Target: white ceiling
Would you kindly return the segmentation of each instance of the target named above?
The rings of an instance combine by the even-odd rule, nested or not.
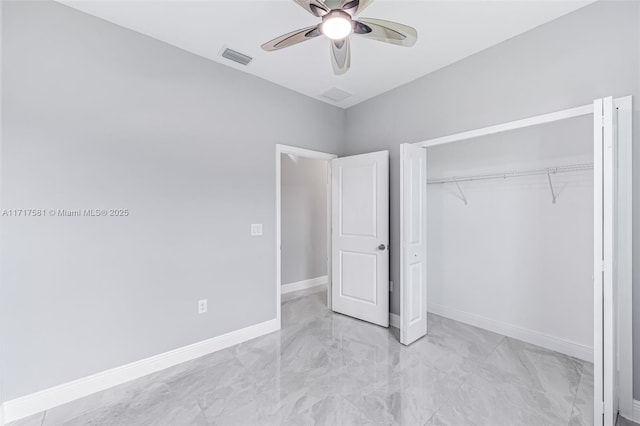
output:
[[[415,27],[418,31],[418,42],[411,49],[351,36],[352,66],[346,75],[334,76],[330,62],[328,40],[321,37],[275,52],[262,52],[261,44],[285,33],[318,23],[320,19],[311,15],[291,0],[222,1],[216,0],[58,0],[69,6],[223,64],[254,75],[309,96],[346,108],[406,83],[593,2],[595,0],[516,0],[504,1],[466,0],[414,1],[377,0],[363,12],[361,16],[395,21]],[[253,62],[246,68],[219,56],[225,46],[254,57]],[[320,96],[333,87],[349,92],[353,95],[339,102],[332,102]]]

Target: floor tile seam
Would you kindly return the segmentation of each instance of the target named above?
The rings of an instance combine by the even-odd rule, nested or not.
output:
[[[564,367],[568,364],[564,364],[561,360],[560,362],[557,358],[555,360],[554,358],[546,360],[550,363],[560,367]],[[583,370],[583,364],[581,363],[580,362],[578,368],[577,368],[580,375],[581,376],[582,376]]]
[[[520,366],[526,370],[529,376],[531,376],[531,367],[536,371],[532,372],[534,373],[541,370],[543,372],[547,370],[546,368],[538,368],[532,363],[528,365],[522,362],[519,358],[516,361]],[[502,366],[502,362],[498,365],[492,364],[485,362],[482,366],[492,366],[498,368],[503,373]],[[550,362],[557,367],[564,368],[565,366],[564,364],[551,360]],[[579,383],[582,379],[583,373],[581,366],[578,373],[579,375]],[[513,374],[518,375],[518,374],[509,372],[508,374]],[[578,388],[576,387],[576,393]]]
[[[200,398],[196,398],[196,404],[197,404],[199,408],[201,413],[204,417],[208,424],[208,422],[207,417],[203,407],[200,400],[202,399]],[[204,399],[204,396],[203,397]]]
[[[569,361],[574,364],[579,365],[579,371],[581,376],[583,374],[584,366],[584,361],[576,358],[574,358],[556,351],[555,351],[541,347],[535,347],[541,351],[535,353],[543,354],[546,350],[546,352],[556,353],[564,357]],[[566,365],[556,357],[552,358],[546,358],[547,361],[553,364],[561,367]],[[527,354],[526,350],[521,350],[511,351],[514,353],[522,352],[526,355],[528,360],[531,360],[531,357]],[[505,339],[513,339],[505,336]],[[492,352],[490,355],[494,354]]]
[[[478,373],[471,372],[465,376],[465,377],[461,382],[450,394],[446,401],[437,408],[434,412],[426,421],[423,426],[426,426],[433,417],[441,410],[448,405],[454,396],[473,376]],[[500,344],[507,336],[503,336],[497,343],[491,352],[484,357],[483,359],[479,360],[479,363],[484,365],[489,356],[494,352]],[[437,369],[441,372],[442,370]],[[470,383],[469,385],[473,387]]]
[[[461,355],[459,355],[462,360],[468,362],[475,364],[479,367],[486,367],[490,365],[488,362],[489,357],[493,354],[498,345],[497,344],[495,348],[485,356],[478,358],[469,357]],[[436,364],[431,362],[430,360],[424,360],[426,366],[446,375],[452,374]],[[475,374],[475,370],[474,372],[469,372],[464,375],[464,379],[463,383],[473,374]]]
[[[546,390],[529,385],[523,383],[519,383],[511,381],[507,381],[506,383],[513,386],[517,388],[533,392],[537,394],[548,396],[550,400],[554,401],[553,394]],[[475,373],[473,374],[481,380],[488,381],[488,379],[479,375]],[[478,388],[474,386],[474,388]]]
[[[501,338],[493,345],[492,349],[496,348],[508,337],[503,334],[493,332],[480,327],[470,326],[479,330],[483,332],[488,332],[495,335]],[[475,340],[466,336],[461,337],[457,335],[438,335],[440,334],[432,335],[430,336],[437,337],[445,337],[456,340],[467,342]],[[451,320],[454,321],[456,320]]]
[[[573,387],[574,400],[574,404],[577,397],[577,395],[581,382],[582,384],[583,374],[583,365],[581,362],[579,370],[579,378],[578,382],[574,388]],[[522,386],[527,387],[535,391],[538,391],[546,395],[550,395],[549,394],[546,390],[542,389],[538,389],[532,386],[525,385],[521,385],[522,388]],[[550,361],[559,367],[563,367],[566,366],[561,363],[554,361],[556,360],[552,360]],[[572,406],[572,411],[573,409],[573,404]]]
[[[453,374],[436,365],[431,364],[427,364],[428,367],[434,369],[443,374],[447,376],[449,376]],[[474,371],[473,371],[463,374],[463,377],[462,382],[460,386],[466,382],[471,375],[476,374]],[[478,364],[482,364],[483,367],[485,365],[484,361],[478,361]],[[472,361],[474,360],[466,358],[462,357],[466,361]],[[457,391],[458,387],[456,387]]]
[[[543,410],[539,410],[532,406],[527,404],[519,404],[509,400],[503,400],[503,404],[515,409],[522,410],[528,410],[536,412],[544,412]],[[517,384],[510,383],[517,388],[532,392],[533,393],[550,397],[547,393],[539,390]],[[468,385],[476,391],[482,392],[482,389],[470,383]],[[569,420],[571,417],[571,411],[569,414]],[[573,410],[573,406],[571,410]],[[549,399],[553,400],[552,398]],[[556,417],[560,416],[553,416]]]
[[[495,353],[500,343],[504,340],[505,336],[502,336],[501,340],[496,344],[489,349],[484,355],[480,354],[477,356],[468,356],[459,354],[456,349],[449,346],[445,345],[440,346],[441,348],[455,352],[457,356],[458,355],[466,360],[473,361],[484,364],[488,359],[492,355]],[[455,337],[449,337],[449,339],[458,342],[468,343],[469,341],[461,338]]]
[[[582,384],[584,373],[585,372],[581,371],[580,379],[577,386],[571,411],[569,418],[566,425],[570,425],[575,409],[577,398],[578,393],[580,389],[580,385]],[[584,365],[583,368],[584,370]]]
[[[451,392],[449,396],[433,413],[426,421],[423,426],[426,426],[433,417],[443,408],[447,406],[454,396],[469,380],[475,373],[472,372],[466,375],[466,376],[456,388]]]
[[[503,335],[502,337],[496,344],[491,351],[488,352],[485,356],[480,359],[479,360],[480,363],[486,365],[489,358],[489,357],[495,353],[497,353],[497,349],[507,337]]]
[[[542,395],[546,397],[551,401],[556,401],[557,399],[550,393],[544,390],[539,389],[519,383],[509,382],[507,383],[511,385],[518,389],[524,390],[532,393],[536,395]],[[530,410],[540,411],[530,405],[526,404],[518,404],[514,402],[508,400],[503,402],[514,408]],[[574,405],[572,405],[568,415],[567,424],[570,420],[573,412]],[[469,386],[478,391],[482,392],[482,389],[469,382]],[[482,380],[487,380],[475,373],[472,373],[467,381],[472,377],[475,376]],[[577,395],[577,389],[576,392]]]

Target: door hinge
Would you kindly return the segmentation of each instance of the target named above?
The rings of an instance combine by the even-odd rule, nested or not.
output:
[[[601,405],[601,413],[604,414],[605,412],[605,402],[603,401]]]

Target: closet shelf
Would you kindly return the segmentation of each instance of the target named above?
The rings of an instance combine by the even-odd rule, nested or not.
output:
[[[496,173],[477,175],[473,175],[436,179],[428,179],[427,184],[440,184],[466,182],[495,179],[504,179],[516,177],[521,177],[541,175],[547,175],[574,172],[593,170],[594,164],[592,163],[586,163],[584,164],[579,164],[563,166],[557,166],[544,168],[515,171],[509,171],[500,173]]]
[[[461,198],[465,205],[468,205],[468,201],[460,185],[460,182],[467,182],[483,180],[498,179],[505,179],[515,177],[535,176],[540,175],[546,175],[551,195],[552,203],[556,203],[558,194],[555,191],[551,177],[552,174],[556,174],[574,172],[593,170],[595,164],[591,163],[577,164],[573,165],[549,167],[545,168],[516,171],[478,175],[426,180],[428,184],[436,184],[455,183]]]

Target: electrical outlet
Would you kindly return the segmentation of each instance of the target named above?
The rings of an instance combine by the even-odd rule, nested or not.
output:
[[[207,311],[207,299],[203,299],[198,301],[198,313],[201,314],[206,313]]]
[[[263,235],[263,228],[262,224],[251,224],[251,236],[259,236]]]
[[[391,281],[390,280],[389,285],[390,292],[393,292],[394,288],[393,283],[393,281]]]

